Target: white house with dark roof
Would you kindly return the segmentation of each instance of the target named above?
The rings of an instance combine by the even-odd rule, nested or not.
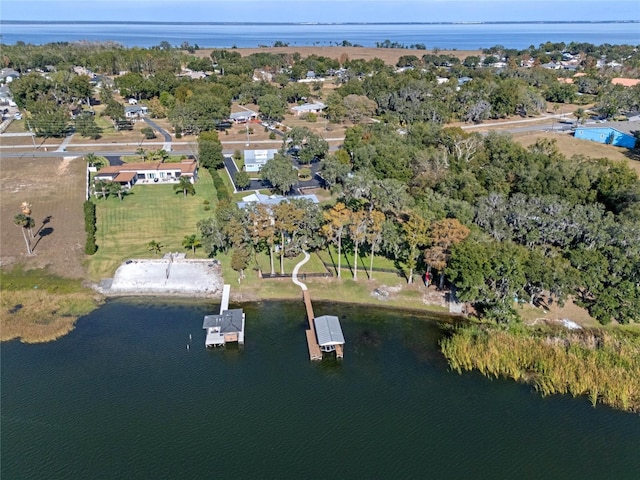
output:
[[[242,111],[231,113],[229,119],[237,124],[249,122],[258,118],[258,113],[254,111],[250,110],[242,110]]]
[[[138,118],[147,114],[148,112],[148,107],[141,105],[130,105],[125,107],[125,117],[130,119],[134,118]]]

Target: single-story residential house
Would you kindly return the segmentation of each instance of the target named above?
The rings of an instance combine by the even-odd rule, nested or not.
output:
[[[230,120],[237,124],[249,122],[258,118],[258,114],[256,112],[249,110],[242,110],[244,111],[235,112],[230,114]]]
[[[576,138],[588,140],[610,145],[624,147],[631,149],[635,147],[636,139],[632,132],[640,131],[640,122],[611,122],[606,125],[599,124],[593,125],[580,126],[575,130],[574,137]]]
[[[172,163],[154,162],[132,163],[126,163],[122,165],[105,167],[98,171],[94,178],[94,182],[99,180],[108,181],[113,181],[121,184],[126,188],[130,188],[137,183],[145,184],[162,183],[177,183],[182,176],[189,178],[192,184],[197,180],[197,164],[195,160],[186,159],[180,162]]]
[[[148,107],[141,105],[132,105],[128,106],[125,106],[125,118],[138,118],[147,114],[148,112]]]
[[[275,154],[279,151],[276,149],[265,149],[263,150],[244,150],[244,159],[245,171],[250,172],[259,172],[263,166],[268,162],[266,161],[273,159]]]
[[[306,199],[316,204],[320,203],[315,194],[285,196],[277,195],[267,195],[256,192],[255,193],[245,196],[241,202],[237,202],[238,207],[243,209],[252,204],[258,203],[269,206],[278,204],[284,201],[288,201],[296,199]]]
[[[327,106],[321,102],[317,102],[315,103],[306,103],[302,105],[298,105],[291,108],[292,112],[297,116],[301,115],[305,113],[320,113]]]
[[[19,78],[21,74],[12,68],[2,68],[0,71],[0,83],[9,83],[14,80]]]

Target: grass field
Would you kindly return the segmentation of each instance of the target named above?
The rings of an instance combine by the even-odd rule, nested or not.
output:
[[[213,214],[213,210],[207,211],[204,200],[214,203],[215,193],[211,176],[204,168],[199,173],[199,180],[195,185],[196,195],[184,197],[181,193],[175,193],[172,185],[135,185],[121,203],[117,196],[104,200],[96,199],[97,227],[96,241],[98,245],[98,250],[88,263],[88,272],[93,281],[112,276],[119,264],[130,257],[152,257],[147,245],[152,239],[163,245],[163,252],[187,252],[189,256],[193,257],[191,250],[187,251],[181,244],[185,236],[199,233],[196,226],[198,221]],[[196,250],[196,257],[205,257],[203,250]]]
[[[538,132],[519,135],[514,135],[513,139],[517,142],[526,147],[534,144],[538,139],[547,138],[551,138],[555,140],[560,152],[568,158],[570,158],[575,155],[582,155],[588,158],[607,158],[611,160],[618,161],[628,162],[629,166],[633,169],[640,175],[640,159],[634,157],[633,152],[625,148],[602,144],[586,140],[577,139],[571,135],[565,134],[550,134],[547,132]]]

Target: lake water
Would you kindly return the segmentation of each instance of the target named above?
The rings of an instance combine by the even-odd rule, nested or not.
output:
[[[500,45],[510,48],[524,49],[532,45],[537,46],[548,41],[557,42],[586,42],[594,44],[640,44],[640,23],[563,23],[499,24],[283,24],[169,24],[95,23],[91,24],[63,23],[48,24],[32,23],[2,23],[2,43],[13,44],[19,41],[36,44],[64,41],[115,41],[129,47],[134,46],[147,47],[159,45],[161,41],[167,41],[172,45],[179,45],[186,41],[193,45],[197,44],[201,47],[255,47],[281,41],[294,46],[318,45],[327,46],[347,40],[352,43],[370,47],[386,40],[406,45],[421,43],[430,48],[469,50]]]
[[[474,373],[459,375],[449,371],[436,346],[441,334],[437,323],[420,316],[378,309],[315,303],[316,314],[339,314],[347,342],[344,361],[309,362],[306,346],[303,302],[267,302],[245,305],[247,340],[244,350],[205,350],[202,316],[218,309],[217,305],[164,304],[151,299],[111,301],[79,322],[75,331],[56,342],[36,346],[9,342],[1,346],[2,453],[1,472],[3,479],[125,478],[130,479],[219,478],[299,479],[326,478],[540,479],[545,478],[582,479],[588,478],[637,479],[640,471],[640,417],[601,407],[593,409],[586,399],[556,396],[542,399],[528,387],[505,380],[490,380]]]

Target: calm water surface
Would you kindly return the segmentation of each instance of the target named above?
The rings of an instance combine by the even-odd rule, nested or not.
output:
[[[421,43],[430,49],[435,47],[449,49],[472,50],[500,45],[510,48],[523,49],[532,45],[537,46],[548,41],[557,42],[586,42],[598,45],[606,43],[640,45],[640,23],[597,23],[465,24],[362,24],[355,25],[339,24],[290,24],[280,25],[258,24],[247,25],[229,24],[100,24],[28,24],[22,24],[1,24],[2,43],[13,44],[19,41],[37,44],[65,41],[115,41],[129,47],[135,46],[148,47],[159,45],[161,41],[167,41],[172,45],[179,45],[186,41],[204,47],[255,47],[281,41],[294,46],[320,45],[327,46],[346,40],[369,48],[387,40],[406,45]],[[428,21],[428,19],[415,19],[419,21]]]
[[[640,468],[640,416],[593,407],[586,400],[563,397],[541,398],[528,387],[504,380],[491,381],[476,374],[459,375],[448,370],[436,347],[440,332],[436,323],[404,313],[320,303],[314,305],[317,314],[339,314],[347,342],[344,362],[309,363],[306,347],[303,303],[263,303],[246,305],[247,341],[244,350],[205,350],[202,316],[218,309],[216,305],[163,304],[153,301],[111,301],[81,321],[74,332],[56,342],[42,345],[3,344],[1,349],[2,451],[2,479],[199,478],[378,478],[491,479],[592,478],[637,479]]]

